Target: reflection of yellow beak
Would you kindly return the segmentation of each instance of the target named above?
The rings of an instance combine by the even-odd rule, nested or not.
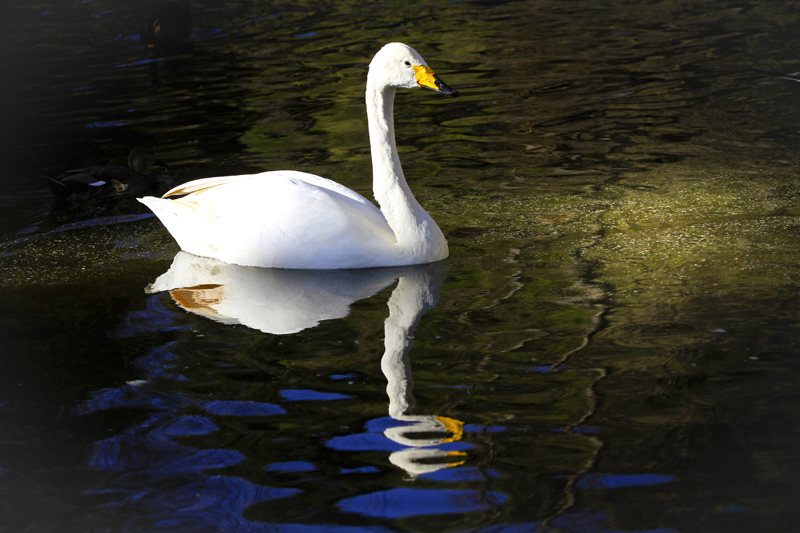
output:
[[[449,452],[445,452],[448,457],[457,457],[459,458],[468,456],[465,452],[453,451]],[[448,463],[446,467],[450,468],[462,465],[466,463],[466,459],[462,459],[464,460]]]
[[[415,73],[415,77],[419,86],[424,87],[435,90],[439,90],[436,84],[433,70],[426,66],[421,66],[415,65],[411,68],[413,68]]]
[[[443,439],[441,442],[452,442],[461,440],[463,436],[463,428],[464,422],[451,418],[436,415],[435,419],[442,423],[447,431],[452,435],[452,437]]]

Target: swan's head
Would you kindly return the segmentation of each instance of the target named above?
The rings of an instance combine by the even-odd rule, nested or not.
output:
[[[374,57],[370,65],[368,79],[374,83],[384,86],[399,88],[426,88],[450,96],[458,96],[458,92],[445,84],[436,76],[418,52],[409,46],[402,43],[395,42],[385,45]]]

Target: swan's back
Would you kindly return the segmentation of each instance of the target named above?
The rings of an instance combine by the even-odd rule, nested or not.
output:
[[[162,198],[145,197],[139,200],[154,212],[184,250],[197,255],[215,257],[227,262],[243,265],[314,269],[359,268],[385,265],[397,255],[394,235],[380,210],[360,194],[325,178],[297,171],[275,171],[252,175],[201,179],[173,189]]]

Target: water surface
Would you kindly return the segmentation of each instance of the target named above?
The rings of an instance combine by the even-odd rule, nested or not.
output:
[[[798,519],[798,323],[800,86],[787,75],[796,72],[798,6],[777,3],[576,1],[412,3],[192,2],[193,38],[173,54],[148,53],[137,36],[141,22],[157,2],[61,1],[4,6],[3,97],[0,197],[0,326],[4,345],[0,378],[0,527],[12,531],[409,531],[677,532],[792,531]],[[150,143],[169,166],[163,185],[202,177],[287,168],[319,173],[370,196],[370,164],[363,99],[366,65],[379,46],[394,39],[412,44],[462,97],[449,100],[422,90],[397,95],[398,144],[411,187],[448,236],[452,257],[437,265],[355,272],[284,272],[236,267],[182,255],[163,227],[137,202],[56,205],[37,176],[93,164],[123,163],[130,146]]]

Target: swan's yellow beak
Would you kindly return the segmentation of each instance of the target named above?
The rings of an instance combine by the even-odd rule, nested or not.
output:
[[[414,65],[412,68],[414,69],[415,77],[419,87],[429,89],[450,96],[457,96],[460,94],[455,90],[448,86],[443,82],[434,74],[433,70],[426,66]]]

